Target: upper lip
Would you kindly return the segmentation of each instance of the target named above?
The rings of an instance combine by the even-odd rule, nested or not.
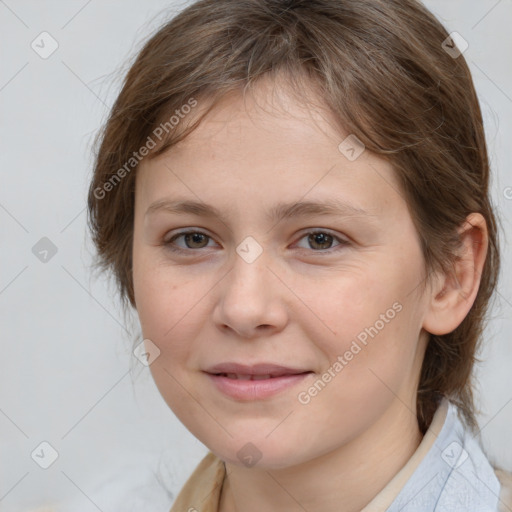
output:
[[[261,363],[253,365],[248,365],[231,362],[217,364],[217,365],[207,368],[206,372],[212,374],[217,374],[222,373],[242,375],[266,375],[277,376],[309,372],[310,370],[287,367],[270,363]]]

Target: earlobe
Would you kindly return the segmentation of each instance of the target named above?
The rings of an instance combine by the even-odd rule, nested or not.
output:
[[[467,315],[473,304],[478,292],[482,272],[487,254],[488,238],[486,222],[483,216],[478,213],[471,213],[466,219],[465,224],[458,229],[461,241],[461,250],[450,274],[439,274],[430,289],[429,304],[424,319],[423,328],[428,332],[435,335],[448,334],[457,328]]]

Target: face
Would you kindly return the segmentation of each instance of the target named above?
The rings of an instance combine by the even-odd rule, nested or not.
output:
[[[136,306],[144,337],[161,351],[149,367],[164,400],[193,435],[224,460],[241,465],[247,455],[260,459],[260,467],[277,468],[302,463],[343,446],[359,436],[386,415],[399,399],[413,407],[425,336],[422,326],[428,300],[420,285],[426,275],[418,237],[392,167],[377,156],[349,141],[339,146],[350,134],[341,132],[327,111],[311,110],[283,89],[262,82],[245,101],[234,93],[226,97],[189,136],[158,158],[143,160],[137,172],[133,252],[133,275]],[[252,372],[274,376],[242,381],[216,373],[247,375]],[[250,368],[213,368],[224,363],[237,363]],[[275,368],[256,367],[260,364],[272,364]]]

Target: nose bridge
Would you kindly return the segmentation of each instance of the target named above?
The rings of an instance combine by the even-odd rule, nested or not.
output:
[[[279,282],[266,265],[270,266],[269,255],[261,246],[257,247],[254,239],[244,241],[237,247],[230,272],[226,275],[221,287],[221,296],[217,304],[215,315],[215,321],[219,324],[227,325],[239,333],[249,337],[260,325],[279,327],[285,322],[285,315],[278,288]]]
[[[233,263],[232,270],[228,276],[225,292],[225,298],[229,298],[227,294],[232,294],[234,299],[243,299],[251,302],[253,307],[267,302],[266,291],[273,286],[269,282],[270,272],[267,266],[269,264],[267,252],[256,248],[253,242],[242,242],[236,249],[236,253],[233,258]]]

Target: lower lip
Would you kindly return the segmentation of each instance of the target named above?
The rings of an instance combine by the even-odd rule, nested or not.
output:
[[[278,393],[296,385],[304,380],[304,379],[313,372],[299,374],[287,375],[258,380],[244,380],[234,379],[219,375],[207,374],[221,392],[233,398],[241,400],[258,400],[270,397]]]

